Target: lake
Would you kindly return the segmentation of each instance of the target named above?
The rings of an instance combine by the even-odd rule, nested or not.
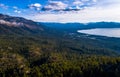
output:
[[[92,35],[97,35],[111,37],[119,37],[120,39],[120,28],[95,28],[97,29],[92,29],[82,30],[78,30],[78,32]]]

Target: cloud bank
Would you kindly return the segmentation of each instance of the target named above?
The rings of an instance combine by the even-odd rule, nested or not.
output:
[[[75,22],[85,23],[92,22],[99,22],[103,21],[112,22],[120,22],[120,0],[49,0],[47,1],[45,0],[44,4],[42,3],[36,2],[28,4],[27,4],[25,8],[21,8],[16,6],[8,6],[4,4],[0,3],[0,8],[2,8],[2,10],[0,9],[2,12],[4,8],[5,9],[9,9],[14,13],[12,15],[24,17],[28,19],[30,19],[39,22],[64,22],[62,23]],[[6,11],[7,10],[4,10],[4,14]]]
[[[98,22],[103,21],[112,22],[116,21],[114,22],[120,22],[120,13],[116,11],[120,11],[120,9],[115,9],[111,10],[111,9],[106,10],[100,9],[85,9],[87,10],[80,11],[76,13],[76,12],[67,13],[55,14],[38,14],[33,17],[35,18],[31,18],[35,20],[35,21],[42,22],[60,22],[64,23],[73,22],[88,23],[89,22]],[[114,13],[115,12],[117,13]]]
[[[103,21],[112,22],[120,22],[120,0],[92,0],[92,2],[89,1],[91,0],[76,0],[72,3],[74,7],[75,6],[78,8],[73,7],[69,9],[71,9],[76,8],[74,9],[79,9],[81,10],[77,11],[78,12],[71,10],[68,12],[65,11],[57,13],[40,13],[33,16],[35,17],[30,16],[29,18],[39,22],[63,22],[61,23],[76,22],[84,23],[93,22],[99,22]],[[46,9],[51,10],[57,10],[66,9],[64,8],[69,7],[69,5],[64,4],[61,2],[53,2],[52,4],[52,2],[46,6]],[[80,9],[81,7],[82,6],[83,6],[82,9]],[[87,4],[86,5],[86,6],[83,5]]]

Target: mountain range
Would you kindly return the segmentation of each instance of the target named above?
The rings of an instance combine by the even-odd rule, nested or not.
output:
[[[50,23],[34,22],[35,21],[25,19],[21,17],[15,17],[2,14],[0,14],[0,26],[1,24],[0,29],[0,33],[2,34],[6,33],[11,34],[13,33],[14,34],[18,33],[19,34],[29,33],[27,34],[32,33],[39,33],[49,31],[49,30],[52,31],[57,30],[55,31],[60,30],[58,31],[63,30],[71,32],[74,32],[72,31],[76,32],[78,30],[84,29],[99,28],[120,28],[120,23],[114,22],[103,22],[87,23]]]
[[[77,30],[85,29],[98,28],[119,28],[120,24],[119,23],[111,22],[101,22],[84,24],[82,23],[48,23],[36,22],[19,17],[16,17],[0,14],[0,77],[120,77],[120,39],[118,38],[113,38],[100,36],[96,36],[83,34],[77,32]]]

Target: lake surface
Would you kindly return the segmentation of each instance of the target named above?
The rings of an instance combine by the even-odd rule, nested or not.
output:
[[[111,37],[119,37],[120,39],[120,28],[95,28],[97,29],[92,29],[82,30],[78,30],[78,32],[92,35],[97,35]]]

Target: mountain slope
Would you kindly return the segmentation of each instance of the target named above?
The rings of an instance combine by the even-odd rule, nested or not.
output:
[[[42,25],[40,24],[38,25],[37,23],[30,20],[25,19],[20,17],[14,17],[6,15],[0,14],[0,34],[26,34],[35,33],[39,33],[43,31],[44,31],[44,29]]]
[[[27,19],[17,17],[13,17],[1,14],[0,17],[0,77],[120,77],[120,60],[119,53],[115,51],[120,50],[120,39],[101,37],[97,37],[86,36],[82,34],[76,33],[76,30],[80,28],[75,26],[77,26],[77,24],[72,24],[65,28],[63,24],[62,24],[55,26],[53,27],[55,28],[49,27],[51,25],[44,26],[40,24],[42,23],[37,23],[30,20],[25,20]],[[64,27],[60,28],[58,28],[62,26]],[[96,39],[91,39],[91,38],[95,38]]]

